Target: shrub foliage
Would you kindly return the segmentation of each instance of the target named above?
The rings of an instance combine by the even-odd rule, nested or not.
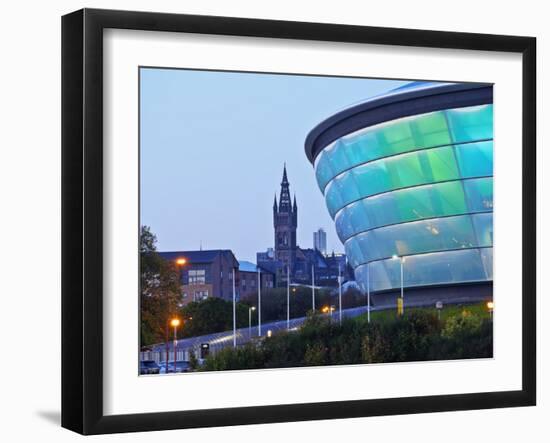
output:
[[[440,322],[435,314],[417,309],[402,317],[369,323],[362,317],[343,321],[342,325],[310,312],[300,331],[280,333],[264,340],[236,348],[227,348],[207,358],[201,370],[216,370],[290,367],[309,366],[442,360],[492,357],[493,350],[492,329],[492,321],[465,311]]]

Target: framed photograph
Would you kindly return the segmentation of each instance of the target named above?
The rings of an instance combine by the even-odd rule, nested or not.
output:
[[[535,78],[535,38],[236,18],[84,9],[62,17],[62,257],[62,426],[83,434],[93,434],[536,405],[535,284],[536,233]]]

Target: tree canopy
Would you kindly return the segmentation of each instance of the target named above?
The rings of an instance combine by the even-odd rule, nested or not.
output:
[[[178,304],[180,300],[179,272],[175,264],[163,260],[157,252],[156,247],[156,237],[147,226],[142,226],[140,233],[140,298],[141,346],[144,346],[165,341],[167,336],[169,319],[178,314]]]

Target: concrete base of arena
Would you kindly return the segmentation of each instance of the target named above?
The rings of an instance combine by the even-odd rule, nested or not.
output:
[[[443,305],[452,304],[468,304],[492,300],[493,296],[493,282],[484,282],[482,283],[471,283],[456,285],[445,285],[426,287],[420,287],[404,288],[404,306],[435,306],[436,302],[441,301]],[[371,293],[371,303],[373,307],[387,307],[389,308],[397,306],[397,298],[400,297],[400,289],[396,290],[383,291],[376,293]]]

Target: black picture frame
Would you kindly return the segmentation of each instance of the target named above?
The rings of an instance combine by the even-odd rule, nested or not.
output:
[[[524,406],[536,405],[536,74],[536,38],[526,37],[431,31],[222,17],[84,9],[64,16],[62,20],[62,426],[83,434],[95,434],[280,422]],[[291,404],[107,416],[103,412],[103,340],[102,335],[103,197],[103,122],[103,30],[108,28],[292,39],[438,48],[447,48],[518,53],[522,55],[523,80],[522,117],[523,249],[521,310],[522,326],[522,390],[493,392],[299,404]]]

